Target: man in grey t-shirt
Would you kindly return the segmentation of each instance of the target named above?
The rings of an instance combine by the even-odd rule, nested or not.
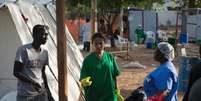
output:
[[[48,101],[48,94],[49,95],[51,95],[48,88],[47,83],[47,81],[45,73],[45,66],[48,65],[48,54],[47,50],[44,49],[40,46],[46,43],[47,39],[48,31],[48,27],[44,25],[38,25],[40,24],[33,26],[33,42],[29,44],[24,45],[18,48],[16,55],[14,66],[14,71],[13,73],[16,78],[18,78],[17,93],[17,101]],[[54,99],[49,99],[49,100],[53,100]]]

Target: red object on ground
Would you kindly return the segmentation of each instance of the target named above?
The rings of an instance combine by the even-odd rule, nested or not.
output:
[[[150,98],[147,99],[147,101],[164,101],[165,95],[164,97],[163,93],[159,93],[155,95]]]

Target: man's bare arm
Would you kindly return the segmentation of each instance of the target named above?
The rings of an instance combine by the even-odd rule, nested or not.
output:
[[[22,72],[22,70],[24,66],[24,64],[18,61],[15,61],[14,66],[13,75],[17,78],[25,82],[35,85],[37,83],[32,80],[26,77]]]

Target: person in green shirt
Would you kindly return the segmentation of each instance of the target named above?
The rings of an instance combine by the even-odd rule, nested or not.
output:
[[[137,36],[137,44],[141,44],[141,39],[143,44],[144,43],[146,38],[146,36],[144,32],[144,30],[141,25],[138,25],[138,27],[135,31],[135,33]]]
[[[83,88],[84,88],[85,96],[86,101],[124,101],[124,98],[120,95],[120,91],[118,90],[116,81],[117,81],[116,77],[120,74],[120,70],[118,65],[113,55],[112,55],[108,52],[104,51],[105,41],[105,40],[104,36],[100,33],[94,33],[92,37],[92,43],[94,47],[94,51],[89,54],[84,60],[82,65],[80,77],[80,81]]]

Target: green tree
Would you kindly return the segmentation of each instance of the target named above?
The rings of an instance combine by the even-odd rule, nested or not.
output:
[[[115,20],[118,16],[120,13],[121,8],[122,8],[126,9],[127,7],[134,8],[149,10],[153,9],[152,8],[152,4],[155,3],[157,3],[162,4],[164,0],[97,0],[97,4],[98,16],[99,18],[103,18],[106,22],[108,29],[111,29],[107,31],[110,33],[111,33],[112,26]],[[66,3],[66,9],[67,13],[66,13],[68,17],[72,18],[76,18],[78,16],[85,17],[83,16],[88,16],[90,15],[91,5],[91,0],[67,0]]]
[[[201,0],[173,0],[176,1],[182,1],[183,3],[183,7],[192,8],[200,8],[201,6]]]
[[[188,8],[200,8],[201,6],[201,0],[188,0],[187,4],[188,2],[187,6],[188,4]]]
[[[152,8],[153,3],[163,4],[164,2],[164,0],[132,0],[136,2],[134,3],[137,8],[141,8],[147,10],[151,10]]]
[[[66,6],[66,14],[68,18],[73,19],[77,18],[78,16],[81,17],[87,16],[90,15],[91,4],[91,0],[67,0],[66,2],[65,0]]]
[[[98,12],[101,11],[105,11],[117,9],[130,7],[133,7],[141,9],[150,10],[152,9],[152,5],[153,3],[157,3],[162,4],[164,0],[97,0],[97,4]],[[67,0],[66,3],[66,8],[67,12],[71,12],[73,13],[78,11],[78,9],[81,14],[89,13],[90,11],[91,4],[91,0]]]
[[[108,29],[108,33],[111,33],[112,32],[112,28],[111,28],[114,23],[115,19],[117,18],[120,13],[120,11],[123,7],[124,8],[126,12],[126,10],[128,7],[133,8],[143,9],[147,10],[151,10],[152,8],[152,4],[155,3],[161,4],[164,3],[163,0],[110,0],[110,2],[107,0],[97,0],[98,14],[99,17],[104,18],[105,22],[106,21]]]

